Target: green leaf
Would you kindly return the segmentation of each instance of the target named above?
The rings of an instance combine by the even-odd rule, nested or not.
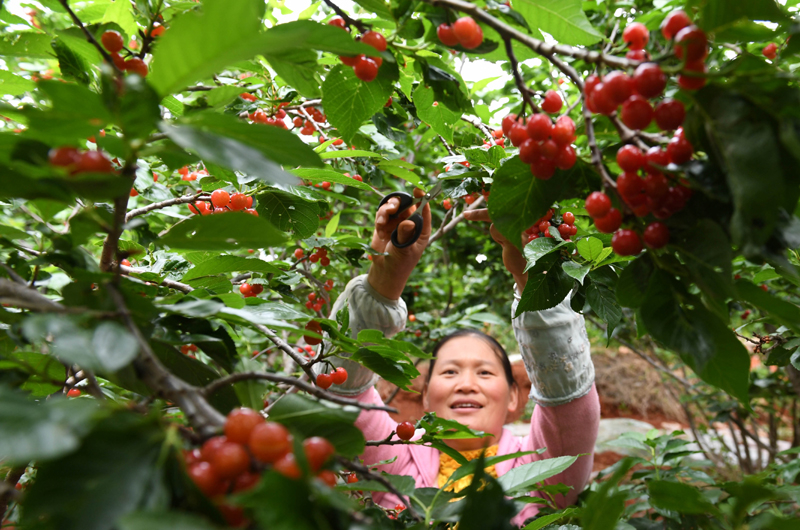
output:
[[[321,152],[319,156],[323,159],[350,158],[366,157],[369,158],[381,158],[382,154],[361,150],[341,150],[339,151],[333,151]]]
[[[307,98],[318,98],[322,95],[321,88],[321,81],[317,59],[317,54],[314,50],[302,49],[278,55],[264,55],[270,65],[290,86],[294,88],[303,96]]]
[[[121,518],[116,525],[119,530],[215,530],[217,527],[208,522],[207,520],[197,515],[174,511],[142,511],[130,513]]]
[[[492,194],[489,203],[489,212],[496,228],[517,247],[521,248],[521,233],[544,215],[554,202],[562,198],[562,195],[572,182],[580,178],[584,172],[592,171],[581,160],[569,171],[558,170],[552,179],[544,181],[532,176],[529,165],[522,163],[516,155],[515,157],[505,162],[493,175]]]
[[[595,312],[607,325],[607,336],[610,338],[612,332],[622,319],[622,311],[617,303],[615,295],[613,291],[607,287],[592,280],[587,286],[586,293],[586,297],[589,304]]]
[[[139,351],[138,343],[131,333],[120,324],[110,321],[99,323],[93,334],[91,345],[94,353],[105,371],[116,371],[130,363]]]
[[[540,516],[522,529],[525,530],[537,530],[556,522],[563,518],[572,516],[578,512],[578,508],[574,507],[571,507],[557,513]],[[566,530],[564,526],[568,527],[573,525],[564,525],[558,528],[558,530]],[[581,528],[576,526],[575,530]]]
[[[451,145],[453,141],[454,125],[460,120],[461,114],[453,111],[443,104],[434,101],[435,98],[433,89],[426,87],[421,83],[413,93],[413,101],[416,108],[418,117],[430,126],[438,134],[445,138]]]
[[[362,433],[354,424],[359,414],[359,409],[352,407],[329,406],[324,402],[318,402],[306,397],[295,394],[287,394],[277,402],[270,410],[270,420],[281,423],[294,432],[299,434],[304,438],[312,436],[320,436],[325,438],[335,446],[337,453],[347,457],[354,457],[359,455],[363,452],[365,445],[365,439]]]
[[[159,98],[153,89],[140,76],[127,76],[124,81],[122,96],[120,102],[118,121],[126,137],[130,139],[146,138],[153,132],[161,118],[161,111],[159,105]]]
[[[538,28],[548,33],[559,43],[575,45],[589,45],[600,41],[603,37],[589,22],[583,10],[583,4],[581,0],[517,0],[514,4],[514,9],[521,13],[531,28]]]
[[[467,489],[465,503],[458,526],[462,530],[481,530],[490,529],[503,530],[517,528],[509,522],[516,512],[516,508],[511,500],[506,498],[504,490],[499,481],[486,474],[483,469],[479,469],[476,473],[471,484]]]
[[[653,505],[659,508],[676,511],[683,514],[705,514],[709,513],[716,514],[720,511],[711,503],[705,498],[700,490],[695,487],[683,483],[664,480],[648,480],[647,485],[650,501]]]
[[[339,212],[332,217],[326,226],[325,231],[325,237],[332,237],[336,232],[338,228],[340,220],[341,214],[343,212]]]
[[[370,369],[384,379],[403,389],[408,390],[413,378],[420,374],[411,362],[409,362],[407,357],[393,348],[377,346],[371,346],[368,348],[361,348],[350,357],[352,361],[357,362]]]
[[[742,19],[777,22],[781,23],[789,21],[789,17],[774,0],[752,0],[731,2],[726,0],[709,0],[704,5],[699,16],[699,24],[706,32],[716,32]]]
[[[330,169],[320,169],[302,168],[300,169],[292,170],[291,173],[303,179],[317,183],[326,182],[337,183],[353,187],[367,191],[371,191],[372,189],[369,184],[350,178]]]
[[[586,275],[591,269],[591,264],[586,264],[582,265],[572,261],[567,261],[562,264],[562,268],[567,275],[577,280],[582,284]]]
[[[51,45],[51,36],[45,33],[27,33],[26,32],[13,34],[7,38],[0,39],[0,56],[52,59],[53,51]]]
[[[229,212],[223,215],[203,216],[195,216],[174,226],[158,241],[162,244],[173,249],[196,250],[230,250],[256,248],[278,245],[285,241],[285,235],[265,219],[242,212]]]
[[[5,70],[0,70],[0,94],[5,95],[20,95],[35,88],[36,84],[29,80]]]
[[[516,311],[515,318],[526,311],[538,311],[551,308],[562,302],[571,290],[574,284],[574,280],[565,274],[561,266],[561,258],[556,252],[540,259],[535,267],[528,271],[528,278]]]
[[[639,308],[644,301],[647,288],[650,278],[653,273],[654,269],[652,262],[648,254],[643,254],[630,263],[625,267],[620,275],[617,285],[616,292],[617,300],[622,307]]]
[[[378,167],[390,174],[407,181],[413,185],[424,189],[425,187],[420,177],[416,174],[402,167],[401,161],[390,160],[386,160],[379,163]]]
[[[559,242],[553,238],[540,237],[530,242],[524,247],[523,252],[527,262],[527,263],[524,273],[535,266],[539,259],[568,244],[569,243],[563,241]]]
[[[787,327],[796,333],[800,335],[800,307],[763,290],[759,287],[748,281],[744,280],[736,280],[735,287],[739,298],[753,305],[768,314],[770,318]]]
[[[52,103],[51,108],[45,111],[30,107],[23,109],[23,114],[28,118],[30,127],[27,133],[36,138],[55,144],[61,143],[74,144],[76,138],[83,138],[97,134],[99,129],[103,128],[112,119],[103,102],[98,94],[80,85],[55,81],[39,81],[36,88],[45,94]]]
[[[138,27],[133,16],[131,4],[122,0],[116,0],[108,6],[101,22],[103,24],[111,22],[115,23],[126,33],[128,37],[138,34]]]
[[[192,268],[183,276],[182,281],[190,281],[201,277],[226,273],[237,272],[259,272],[267,274],[272,273],[281,273],[280,269],[269,263],[259,259],[227,255],[221,255],[210,260],[200,263]]]
[[[258,203],[257,210],[260,216],[268,220],[281,231],[294,231],[296,237],[303,239],[314,234],[319,225],[319,207],[317,202],[310,201],[294,194],[275,189],[271,189],[257,196]]]
[[[508,495],[512,495],[529,491],[533,486],[566,470],[577,460],[578,456],[563,456],[559,457],[536,461],[513,468],[503,475],[498,480]]]
[[[72,80],[84,85],[88,85],[91,79],[88,73],[90,67],[85,60],[68,46],[65,42],[58,38],[53,40],[52,45],[59,63],[59,68],[64,78],[68,80]]]
[[[205,97],[207,102],[211,107],[218,108],[228,104],[240,95],[243,91],[242,87],[236,86],[220,86],[222,87],[215,88],[209,91]]]
[[[598,239],[593,237],[581,238],[577,243],[577,250],[584,259],[593,262],[597,261],[603,249],[603,243]]]
[[[364,82],[357,78],[352,68],[339,65],[329,72],[322,86],[323,95],[322,99],[328,121],[337,128],[342,138],[349,144],[365,120],[381,110],[390,96],[393,88],[391,82],[380,77],[370,82]]]
[[[659,270],[651,278],[640,312],[644,326],[656,340],[679,354],[682,359],[704,381],[727,392],[749,408],[749,397],[748,393],[750,360],[748,353],[727,325],[709,311],[697,299],[692,298],[691,307],[681,305],[677,299],[675,281],[667,274]]]
[[[391,20],[393,17],[388,5],[384,0],[353,0],[358,4],[363,7],[369,12],[374,13],[380,18]]]
[[[0,458],[8,465],[27,464],[31,460],[43,461],[59,457],[77,449],[81,438],[90,430],[92,418],[97,412],[97,404],[91,400],[55,398],[37,403],[28,398],[21,392],[11,390],[4,386],[0,386]]]

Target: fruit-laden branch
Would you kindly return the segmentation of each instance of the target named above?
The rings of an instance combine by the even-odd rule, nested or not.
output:
[[[418,521],[422,521],[422,519],[413,506],[409,498],[403,495],[391,482],[381,475],[373,472],[367,467],[347,459],[343,457],[337,456],[336,460],[345,468],[356,473],[364,478],[378,482],[403,501],[411,517]]]
[[[428,246],[440,238],[455,227],[460,222],[464,219],[464,212],[463,212],[447,224],[438,229],[431,237],[428,242]],[[476,199],[473,203],[467,207],[464,211],[469,211],[479,208],[484,205],[484,199],[482,195]]]
[[[164,208],[175,205],[190,203],[195,201],[205,194],[205,192],[201,191],[193,195],[189,195],[150,204],[146,206],[129,211],[125,218],[125,222],[129,222],[133,218],[151,211]]]
[[[345,13],[336,5],[330,0],[324,0],[325,4],[327,5],[337,13],[337,15],[344,19],[345,23],[349,26],[351,25],[356,26],[360,33],[365,33],[369,28],[361,21],[350,17]]]
[[[139,354],[133,363],[141,380],[158,395],[176,404],[183,412],[187,419],[202,437],[210,437],[220,430],[224,424],[226,418],[207,402],[199,388],[192,386],[175,376],[166,369],[157,358],[146,339],[138,328],[127,308],[124,298],[115,285],[109,284],[108,289],[127,327],[139,345]]]
[[[260,372],[243,372],[233,374],[213,381],[199,391],[206,397],[223,387],[243,381],[250,380],[264,380],[293,386],[310,394],[320,398],[337,404],[354,406],[366,410],[379,410],[397,414],[398,411],[392,407],[364,404],[352,399],[342,397],[292,377],[276,375],[276,374]]]
[[[422,0],[429,4],[437,6],[442,6],[466,13],[496,30],[503,39],[509,37],[519,41],[549,60],[555,55],[567,56],[582,60],[587,63],[594,64],[605,64],[622,68],[636,67],[640,62],[571,46],[541,41],[523,33],[518,30],[507,25],[485,11],[477,5],[461,0]]]
[[[122,72],[116,65],[114,61],[105,49],[86,28],[82,22],[70,7],[67,0],[59,0],[60,4],[63,6],[70,16],[75,24],[81,29],[90,43],[99,51],[101,55],[111,68],[113,68],[116,73],[121,76]]]
[[[194,290],[194,288],[186,284],[166,279],[160,282],[160,285],[174,289],[178,290],[184,293],[188,293]],[[119,265],[120,270],[122,274],[126,275],[135,274],[142,274],[148,271],[146,271],[123,265]]]

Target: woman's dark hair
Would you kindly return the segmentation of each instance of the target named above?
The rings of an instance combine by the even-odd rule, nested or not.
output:
[[[500,343],[492,337],[480,331],[473,329],[462,329],[447,335],[438,341],[432,352],[433,359],[431,359],[425,385],[429,384],[432,375],[439,350],[448,342],[453,339],[461,337],[470,336],[476,337],[485,341],[499,358],[503,367],[506,379],[510,387],[516,386],[516,382],[513,376],[512,368],[507,353]]]

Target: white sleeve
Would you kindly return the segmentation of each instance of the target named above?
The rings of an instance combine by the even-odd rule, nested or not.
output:
[[[513,329],[518,342],[526,369],[532,384],[530,399],[543,406],[553,406],[565,404],[587,394],[591,389],[595,376],[595,372],[590,353],[590,346],[583,316],[573,311],[570,305],[571,296],[568,295],[561,303],[550,309],[533,312],[525,312],[512,320]],[[515,285],[515,300],[512,306],[512,318],[520,301]]]
[[[355,338],[362,329],[375,329],[380,331],[387,337],[391,337],[405,328],[407,317],[407,308],[403,299],[391,300],[378,293],[369,283],[366,274],[353,278],[333,305],[329,318],[335,319],[337,312],[347,305],[349,310],[349,319],[350,337]],[[328,360],[335,367],[343,366],[348,371],[348,379],[341,385],[333,385],[330,390],[340,395],[355,396],[372,387],[379,378],[374,372],[352,361],[332,357]],[[317,363],[312,368],[315,375],[322,373],[324,363]],[[325,352],[330,348],[330,344],[325,341]]]

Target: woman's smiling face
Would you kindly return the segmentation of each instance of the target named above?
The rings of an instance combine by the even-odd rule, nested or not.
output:
[[[447,440],[448,445],[459,451],[471,450],[498,443],[507,414],[517,408],[517,386],[509,387],[502,362],[489,343],[477,336],[467,335],[450,339],[439,349],[430,379],[423,391],[423,405],[427,411],[435,412],[438,417],[455,420],[473,429],[493,434],[495,438]]]

